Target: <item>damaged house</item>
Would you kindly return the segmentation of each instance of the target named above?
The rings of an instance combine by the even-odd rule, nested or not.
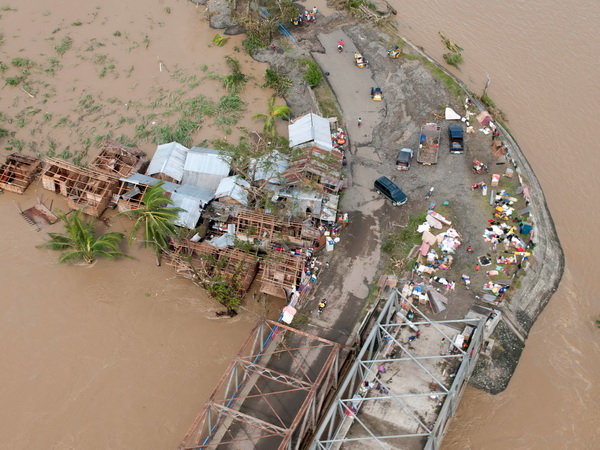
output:
[[[120,177],[127,177],[136,173],[140,170],[144,162],[145,153],[139,149],[125,146],[115,141],[106,141],[102,147],[98,155],[90,162],[89,166],[100,171]]]
[[[41,165],[40,159],[14,153],[7,157],[5,163],[0,166],[0,188],[7,191],[19,194],[23,194],[34,178]]]
[[[282,174],[289,185],[308,184],[322,191],[336,193],[343,187],[342,174],[343,152],[333,147],[329,120],[311,113],[297,119],[288,126],[290,145],[294,152],[289,168]]]
[[[70,209],[81,209],[87,214],[98,218],[107,207],[117,187],[118,179],[112,176],[94,169],[79,167],[62,160],[48,158],[42,174],[42,183],[44,188],[51,191],[67,197],[67,204]]]
[[[259,265],[257,257],[235,248],[221,248],[204,243],[183,240],[175,245],[171,258],[171,263],[175,266],[177,275],[190,279],[196,279],[200,276],[210,278],[220,275],[230,280],[236,278],[235,282],[239,283],[237,290],[242,296],[248,291],[257,274]]]
[[[198,223],[203,209],[214,197],[214,193],[209,190],[187,185],[181,185],[163,181],[163,188],[174,203],[174,206],[185,210],[180,212],[176,224],[190,229],[194,229]],[[119,211],[124,211],[139,208],[142,203],[142,199],[145,192],[148,188],[161,182],[163,180],[137,173],[127,178],[120,178],[119,184],[115,200]]]

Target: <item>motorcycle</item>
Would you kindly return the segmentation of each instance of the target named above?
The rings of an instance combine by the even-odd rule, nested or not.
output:
[[[327,300],[323,299],[319,304],[317,310],[317,317],[320,317],[321,314],[327,305]]]
[[[432,195],[434,190],[434,187],[431,187],[429,191],[427,193],[425,197],[425,199],[429,199]]]

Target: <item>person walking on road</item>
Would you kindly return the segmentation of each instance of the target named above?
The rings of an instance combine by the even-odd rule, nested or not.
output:
[[[362,123],[362,119],[360,118],[358,118],[358,127],[361,127]]]

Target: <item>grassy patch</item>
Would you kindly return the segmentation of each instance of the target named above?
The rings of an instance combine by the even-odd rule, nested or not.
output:
[[[460,85],[456,81],[452,76],[447,73],[442,69],[423,57],[421,59],[423,63],[428,69],[434,78],[440,81],[445,85],[449,92],[457,98],[462,98],[464,92]]]
[[[303,75],[303,80],[311,87],[316,87],[321,81],[323,77],[323,74],[318,65],[315,61],[307,59],[299,60],[299,64],[305,68],[305,71]]]
[[[417,232],[418,226],[424,222],[426,217],[426,212],[424,212],[410,217],[407,227],[397,227],[388,234],[384,239],[382,249],[389,259],[387,271],[400,276],[404,269],[410,267],[410,263],[407,259],[409,253],[415,245],[420,245],[422,241],[421,234]]]
[[[318,102],[321,111],[324,117],[328,118],[331,117],[337,117],[339,122],[343,124],[343,119],[342,115],[339,111],[337,101],[333,92],[327,83],[322,83],[314,89],[314,92]]]

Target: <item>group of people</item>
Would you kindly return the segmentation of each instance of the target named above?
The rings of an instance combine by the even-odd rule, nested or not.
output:
[[[317,10],[317,6],[313,7],[312,11],[305,10],[304,14],[299,14],[298,16],[291,19],[289,20],[294,24],[292,25],[298,26],[302,25],[305,20],[307,22],[305,23],[316,22]]]

